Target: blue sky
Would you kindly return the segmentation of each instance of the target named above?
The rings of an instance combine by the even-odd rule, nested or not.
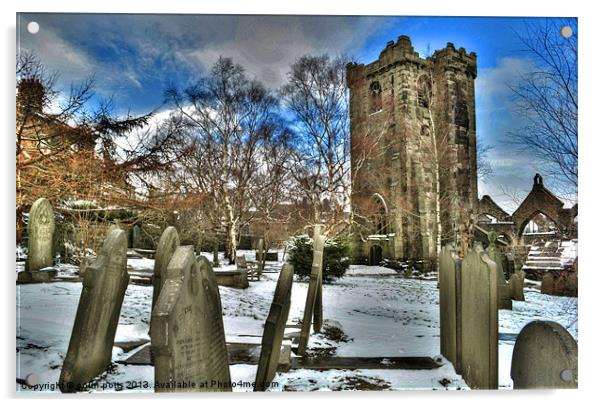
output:
[[[118,111],[140,113],[163,108],[163,91],[171,83],[185,85],[206,72],[219,56],[229,56],[246,68],[248,73],[274,89],[284,83],[289,65],[302,54],[347,54],[363,64],[375,60],[387,42],[403,34],[410,36],[415,49],[423,56],[444,47],[448,41],[478,55],[478,72],[476,93],[477,131],[478,141],[492,146],[489,156],[495,173],[479,185],[479,195],[488,194],[510,211],[514,205],[502,191],[502,186],[507,190],[529,191],[538,165],[531,157],[513,150],[504,140],[507,132],[521,124],[512,107],[512,96],[508,86],[516,82],[522,73],[532,69],[534,63],[523,50],[516,33],[523,32],[526,21],[534,19],[487,17],[388,17],[299,16],[139,15],[94,14],[26,14],[18,14],[18,48],[35,51],[49,68],[60,73],[58,84],[63,90],[94,73],[98,98],[113,98]],[[39,22],[40,30],[36,35],[28,33],[26,26],[31,21]],[[566,24],[566,19],[550,20],[559,27]],[[571,24],[576,32],[576,19]]]

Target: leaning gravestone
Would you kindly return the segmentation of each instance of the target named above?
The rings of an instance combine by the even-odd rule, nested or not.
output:
[[[124,296],[129,280],[129,276],[126,269],[127,237],[125,232],[114,228],[109,234],[103,245],[100,255],[86,269],[83,286],[67,353],[62,368],[59,383],[62,392],[74,392],[82,389],[82,386],[104,371],[110,365],[114,340]]]
[[[462,261],[461,276],[461,327],[462,331],[461,340],[461,359],[462,374],[466,382],[471,388],[480,389],[498,389],[498,339],[497,274],[496,265],[487,255],[476,250],[470,250]]]
[[[440,281],[440,300],[439,304],[440,312],[440,342],[441,354],[451,362],[458,373],[461,369],[461,290],[461,267],[462,263],[456,254],[455,250],[450,247],[445,247],[441,250],[439,271]]]
[[[293,266],[289,264],[285,264],[282,269],[276,287],[274,296],[267,319],[265,323],[258,366],[255,383],[255,391],[264,391],[268,388],[276,373],[278,365],[283,337],[290,308],[293,277]]]
[[[504,256],[495,245],[495,241],[497,240],[497,232],[490,232],[488,236],[490,242],[486,252],[491,260],[492,260],[496,263],[498,291],[498,305],[499,309],[505,309],[512,310],[512,302],[510,292],[510,287],[505,278],[503,263]]]
[[[312,318],[314,315],[314,308],[315,304],[322,272],[322,263],[325,237],[320,235],[316,235],[314,241],[313,259],[304,312],[297,353],[298,357],[304,355],[306,351],[309,338],[310,330],[312,323]]]
[[[156,392],[182,392],[231,391],[231,385],[220,297],[214,274],[208,261],[204,257],[197,263],[192,246],[182,246],[177,248],[169,263],[163,286],[152,313],[151,334],[151,346],[154,357],[155,387]]]
[[[313,327],[314,332],[320,332],[322,328],[323,322],[323,270],[324,269],[320,268],[320,272],[317,281],[317,289],[315,302],[314,306]],[[321,228],[318,224],[314,228],[314,241],[315,243],[319,235],[320,237]]]
[[[578,380],[578,348],[576,342],[568,331],[556,322],[546,321],[533,321],[526,325],[521,331],[517,338],[513,352],[511,370],[511,376],[513,380],[515,389],[543,389],[566,388],[577,388]]]
[[[153,289],[152,308],[155,304],[161,291],[168,265],[174,253],[180,244],[179,237],[177,231],[174,226],[168,226],[163,232],[158,243],[155,255],[155,260],[153,274]]]
[[[525,301],[524,292],[524,282],[525,274],[522,270],[515,273],[510,276],[509,284],[511,296],[512,300],[519,301]]]
[[[28,229],[28,256],[26,262],[26,271],[36,271],[53,265],[53,238],[55,227],[55,222],[53,209],[49,201],[45,198],[39,198],[32,206],[29,214]]]

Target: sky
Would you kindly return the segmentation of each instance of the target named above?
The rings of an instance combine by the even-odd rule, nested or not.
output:
[[[46,14],[22,13],[17,16],[17,50],[34,51],[49,69],[59,73],[57,87],[67,92],[70,86],[95,75],[97,99],[112,98],[119,114],[130,111],[136,114],[166,110],[163,100],[163,92],[169,85],[187,86],[205,73],[220,56],[230,57],[244,66],[248,74],[275,90],[285,82],[289,66],[299,57],[306,54],[347,54],[359,63],[369,63],[375,60],[388,41],[407,34],[411,39],[415,50],[425,57],[451,42],[477,54],[476,104],[477,140],[491,147],[488,154],[493,170],[492,175],[479,182],[479,196],[488,194],[510,213],[516,206],[505,191],[516,191],[524,196],[530,189],[539,164],[526,153],[518,151],[506,142],[508,132],[519,127],[522,121],[513,110],[513,98],[509,86],[517,82],[521,74],[533,69],[535,63],[524,50],[518,38],[532,18],[474,17],[310,16],[166,15],[136,14]],[[28,32],[27,27],[32,20],[38,23],[39,31],[35,34]],[[568,22],[564,19],[551,20],[560,27]]]

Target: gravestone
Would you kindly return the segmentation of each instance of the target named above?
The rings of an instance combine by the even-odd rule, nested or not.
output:
[[[462,374],[466,382],[471,388],[480,389],[498,389],[498,345],[497,266],[486,254],[475,250],[470,250],[462,261],[461,276],[461,366]]]
[[[236,257],[236,263],[237,269],[243,270],[241,269],[247,270],[247,264],[246,259],[244,255],[242,255]]]
[[[440,281],[440,299],[439,303],[440,315],[440,344],[441,354],[452,363],[458,373],[461,369],[461,289],[461,268],[462,262],[458,257],[454,249],[450,247],[445,247],[441,250],[439,271]]]
[[[164,278],[169,263],[174,253],[180,244],[179,237],[176,228],[172,226],[168,226],[163,232],[158,243],[155,255],[155,260],[153,272],[153,295],[151,312],[155,304],[161,291],[162,285],[164,282]]]
[[[488,237],[490,242],[486,252],[491,260],[495,262],[496,264],[498,291],[498,305],[499,309],[505,309],[512,310],[512,302],[510,292],[510,287],[505,278],[503,263],[504,257],[505,257],[495,245],[495,241],[497,240],[497,232],[489,232]]]
[[[260,276],[263,271],[264,263],[264,254],[265,256],[264,249],[264,243],[263,239],[259,239],[256,255],[257,265],[258,269],[258,273]]]
[[[53,209],[49,201],[45,198],[40,198],[33,203],[31,208],[27,227],[28,233],[28,256],[26,262],[26,271],[37,271],[41,269],[53,266],[53,238],[55,227],[55,222]]]
[[[552,273],[548,272],[543,276],[540,290],[542,294],[545,294],[552,295],[554,292],[555,279]]]
[[[567,388],[577,388],[578,378],[578,348],[576,342],[568,331],[558,323],[549,321],[533,321],[526,325],[521,331],[517,338],[512,355],[511,376],[513,380],[515,389],[544,389]]]
[[[265,323],[261,346],[261,350],[255,382],[255,391],[264,391],[268,388],[276,373],[280,356],[283,336],[290,309],[292,285],[293,281],[293,266],[289,264],[285,264],[282,269],[277,283],[274,296],[267,319]]]
[[[104,243],[99,256],[86,269],[82,290],[67,353],[62,368],[59,381],[61,392],[74,392],[80,390],[82,386],[107,369],[110,364],[114,340],[124,296],[129,280],[129,276],[126,269],[127,237],[125,232],[117,229],[112,229]]]
[[[314,332],[320,332],[323,324],[323,271],[321,266],[317,282],[317,289],[315,302],[314,306],[313,327]],[[318,225],[314,227],[314,241],[315,243],[320,235],[321,227]]]
[[[568,296],[577,297],[578,295],[578,275],[576,271],[572,271],[574,272],[570,272],[567,278],[566,288],[566,292]]]
[[[306,351],[309,338],[310,330],[312,323],[312,319],[314,316],[314,308],[319,287],[319,279],[321,279],[323,253],[325,240],[325,236],[316,235],[314,241],[313,259],[305,306],[297,353],[298,357],[304,355]]]
[[[169,263],[161,292],[152,313],[151,334],[151,346],[154,357],[155,392],[184,392],[231,391],[231,386],[220,296],[213,271],[207,259],[203,257],[198,263],[195,258],[193,246],[181,246],[176,249]]]
[[[132,247],[135,248],[141,248],[141,227],[137,224],[133,226],[132,231]]]
[[[510,288],[511,296],[512,300],[521,301],[525,301],[524,292],[524,282],[525,274],[522,270],[515,273],[510,276],[509,284]]]

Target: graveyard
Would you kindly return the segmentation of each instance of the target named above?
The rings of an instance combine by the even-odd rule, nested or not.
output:
[[[318,331],[307,329],[306,348],[304,357],[296,356],[294,348],[302,334],[300,327],[304,319],[310,281],[293,281],[289,269],[290,301],[282,342],[282,351],[277,356],[274,377],[264,391],[373,390],[466,390],[471,388],[441,351],[440,296],[436,277],[408,278],[391,269],[379,266],[353,265],[344,277],[322,287],[323,324]],[[63,264],[58,268],[55,282],[18,285],[17,325],[17,377],[24,379],[33,373],[37,386],[17,385],[17,391],[59,391],[58,383],[64,379],[61,373],[68,362],[73,367],[78,358],[84,362],[77,377],[87,383],[82,392],[154,392],[157,366],[161,364],[157,351],[152,366],[148,349],[155,327],[149,330],[154,289],[152,284],[131,284],[113,289],[123,300],[115,329],[113,347],[105,340],[104,329],[98,333],[102,338],[98,346],[106,346],[102,372],[85,376],[84,372],[95,352],[103,353],[84,343],[69,343],[74,324],[94,324],[87,329],[94,331],[100,321],[76,317],[83,283],[72,280],[78,271],[76,266]],[[277,261],[267,261],[259,281],[251,281],[247,289],[219,286],[223,319],[214,309],[212,324],[196,332],[208,332],[223,321],[223,333],[200,343],[218,342],[243,349],[255,349],[250,352],[229,353],[229,359],[212,362],[221,366],[223,379],[231,381],[231,391],[252,391],[260,365],[258,353],[266,327],[272,316],[271,305],[283,264],[283,253],[280,249]],[[536,284],[529,284],[524,291],[525,301],[512,301],[512,309],[499,309],[499,339],[498,388],[512,389],[511,367],[513,351],[517,336],[528,323],[537,320],[553,321],[566,328],[572,337],[578,339],[577,298],[544,295]],[[191,249],[181,246],[170,249],[190,265],[209,271],[213,253],[201,253],[197,263]],[[156,261],[151,259],[129,258],[127,268],[131,275],[152,274]],[[215,274],[233,269],[220,252],[219,266],[214,269]],[[250,263],[255,259],[256,251],[239,251]],[[122,234],[113,228],[109,238]],[[17,263],[17,272],[24,268],[24,263]],[[184,377],[195,377],[188,369]],[[170,282],[169,271],[164,283]],[[85,273],[94,273],[93,266]],[[195,391],[183,388],[177,391]]]
[[[145,393],[563,389],[578,389],[578,346],[577,19],[483,19],[474,33],[466,21],[413,17],[435,25],[446,24],[466,34],[443,39],[432,29],[409,29],[402,18],[376,37],[338,47],[290,47],[270,32],[255,39],[259,48],[286,47],[286,57],[264,58],[258,50],[229,51],[271,21],[285,34],[327,26],[336,32],[335,16],[188,16],[161,16],[183,30],[181,38],[150,35],[161,29],[149,15],[79,15],[91,25],[106,19],[108,44],[82,41],[82,48],[109,64],[125,59],[128,68],[113,66],[115,78],[155,66],[134,94],[127,81],[96,80],[92,62],[70,83],[60,80],[60,65],[24,31],[16,68],[16,392],[23,393]],[[108,57],[116,49],[129,49],[131,26],[165,50],[151,55]],[[208,54],[194,47],[211,42],[216,32],[201,33],[215,19],[223,26],[251,28],[233,37]],[[524,71],[506,83],[490,73],[512,57],[517,44],[526,45]],[[81,38],[78,28],[54,15],[24,13],[17,18],[35,18]],[[469,41],[492,33],[500,36],[493,41]],[[192,64],[178,60],[183,55],[195,56]]]

